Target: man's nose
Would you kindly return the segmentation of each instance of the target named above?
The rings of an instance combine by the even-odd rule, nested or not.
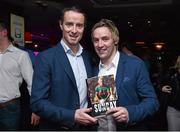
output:
[[[98,47],[103,47],[103,43],[102,40],[99,40],[98,43]]]
[[[76,25],[74,25],[72,31],[74,33],[78,32],[77,31],[77,29]]]

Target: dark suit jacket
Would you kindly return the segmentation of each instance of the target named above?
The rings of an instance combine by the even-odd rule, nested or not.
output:
[[[61,44],[59,42],[56,47],[47,50],[39,54],[36,61],[34,70],[33,81],[31,100],[31,103],[32,111],[38,114],[41,118],[40,129],[47,130],[60,130],[66,128],[70,129],[74,127],[74,118],[75,110],[79,108],[80,108],[79,97],[79,96],[75,79],[70,63]],[[91,77],[92,73],[92,69],[91,58],[89,54],[85,51],[83,51],[82,55],[85,65],[88,77]]]
[[[145,65],[143,61],[137,57],[133,56],[128,56],[122,53],[120,55],[115,83],[116,81],[117,93],[118,95],[117,106],[121,106],[126,107],[129,113],[129,123],[127,124],[131,125],[135,124],[141,121],[145,118],[152,115],[157,111],[159,107],[159,103],[156,96],[154,89],[149,78],[149,75],[145,67]],[[97,75],[98,71],[98,68],[96,68],[95,72]]]

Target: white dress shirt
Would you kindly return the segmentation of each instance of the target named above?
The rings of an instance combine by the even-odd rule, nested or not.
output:
[[[23,79],[26,81],[28,90],[30,95],[31,95],[32,80],[33,70],[31,61],[29,57],[28,53],[15,47],[11,44],[10,44],[8,48],[2,53],[1,52],[0,71],[0,102],[5,102],[10,100],[16,98],[20,97],[20,93],[19,88],[22,83]]]
[[[110,66],[104,67],[104,63],[103,65],[101,61],[100,60],[99,67],[99,71],[98,76],[112,75],[113,73],[114,77],[115,80],[116,77],[117,69],[119,61],[120,56],[120,52],[118,51],[117,51],[112,61],[109,65]]]
[[[87,90],[86,81],[85,79],[87,78],[87,74],[84,62],[81,53],[82,55],[83,50],[82,46],[79,44],[78,43],[79,48],[77,53],[74,56],[74,53],[72,51],[62,39],[61,42],[61,43],[65,51],[71,65],[71,67],[73,71],[75,78],[79,94],[80,100],[80,108],[87,108],[88,104],[87,97]]]
[[[3,55],[0,51],[0,62],[1,64],[2,55]]]

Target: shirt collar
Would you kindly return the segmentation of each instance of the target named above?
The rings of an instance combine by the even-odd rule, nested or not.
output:
[[[10,44],[7,48],[3,53],[7,52],[7,51],[11,52],[15,51],[15,48],[11,42]]]
[[[73,52],[72,51],[69,47],[64,41],[65,40],[61,40],[61,43],[66,53],[70,54],[74,56]],[[78,43],[78,50],[75,56],[80,56],[81,55],[83,51],[83,47]]]
[[[114,67],[117,68],[118,66],[118,64],[120,56],[120,52],[118,51],[117,51],[111,63],[108,67],[107,69],[112,68],[110,67]],[[104,68],[104,64],[102,64],[101,60],[99,64],[99,69],[100,69]]]

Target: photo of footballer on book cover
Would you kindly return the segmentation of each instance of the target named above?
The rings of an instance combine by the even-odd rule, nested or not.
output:
[[[108,75],[106,76],[98,76],[92,77],[87,79],[88,95],[90,99],[92,106],[93,111],[92,114],[94,116],[100,116],[105,114],[108,109],[116,107],[116,101],[118,97],[117,96],[116,88],[114,79],[114,75]]]

